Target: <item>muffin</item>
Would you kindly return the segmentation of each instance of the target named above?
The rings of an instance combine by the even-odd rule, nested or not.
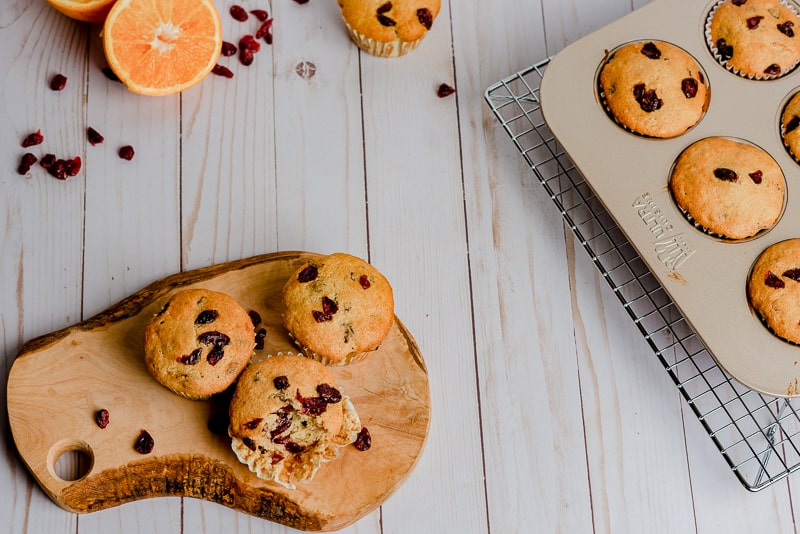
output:
[[[358,416],[349,398],[340,391],[333,376],[323,364],[298,355],[279,354],[250,365],[241,375],[229,407],[231,447],[238,459],[260,478],[274,481],[290,489],[296,488],[296,484],[310,482],[323,462],[328,462],[338,457],[339,448],[354,442],[361,426]]]
[[[799,30],[800,20],[796,13],[779,0],[724,0],[716,5],[709,14],[706,29],[706,37],[710,48],[715,58],[729,70],[739,75],[753,79],[770,79],[786,74],[794,68],[800,59],[800,37],[794,34]]]
[[[622,46],[608,55],[601,67],[598,82],[599,97],[607,112],[620,126],[634,133],[654,138],[669,138],[681,135],[701,120],[709,104],[710,92],[704,74],[695,59],[681,48],[662,41],[637,41]]]
[[[747,294],[751,305],[761,319],[774,334],[783,339],[800,345],[800,237],[782,241],[770,246],[759,255],[750,273],[747,284]]]
[[[417,47],[431,28],[440,10],[440,0],[339,0],[342,17],[348,29],[351,38],[362,50],[379,57],[395,57],[404,55]]]
[[[669,181],[669,189],[677,205],[691,221],[710,234],[727,239],[734,240],[749,238],[774,226],[779,219],[783,210],[786,184],[782,170],[775,160],[764,150],[751,144],[721,137],[708,137],[693,143],[680,154],[672,170]]]
[[[782,112],[780,130],[781,138],[789,154],[796,160],[800,162],[800,127],[800,97],[800,92],[797,92],[789,101],[784,108]]]
[[[244,369],[253,353],[255,338],[252,321],[245,310],[230,295],[205,289],[186,289],[174,294],[160,312],[149,321],[144,334],[144,356],[147,369],[156,380],[175,393],[191,399],[205,399],[228,388]]]
[[[305,355],[327,364],[347,364],[362,359],[370,352],[378,348],[394,323],[394,305],[392,288],[387,280],[377,269],[362,259],[343,253],[336,253],[328,256],[309,260],[295,271],[282,288],[282,298],[284,306],[283,323],[292,338]]]

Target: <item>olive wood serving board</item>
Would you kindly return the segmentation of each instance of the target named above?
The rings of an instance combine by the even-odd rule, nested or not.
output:
[[[197,497],[308,532],[339,530],[374,510],[403,483],[418,460],[427,437],[430,415],[430,396],[426,365],[412,336],[398,319],[380,348],[359,363],[331,368],[341,390],[348,394],[372,437],[372,448],[363,452],[350,445],[341,449],[339,458],[322,466],[312,481],[293,490],[258,478],[232,453],[228,436],[213,424],[220,421],[225,429],[228,396],[224,393],[206,401],[190,401],[167,390],[150,376],[142,359],[144,327],[178,289],[202,287],[231,294],[246,310],[258,311],[267,330],[264,348],[255,352],[254,360],[279,352],[297,352],[281,323],[281,289],[292,272],[314,253],[278,252],[172,275],[152,284],[86,321],[32,340],[23,346],[10,371],[7,388],[9,423],[20,456],[44,491],[60,506],[72,512],[91,512],[142,499],[163,496]],[[91,458],[88,470],[79,480],[64,480],[56,474],[55,465],[61,455],[74,450]],[[133,447],[141,431],[148,430],[155,442],[151,454],[140,454]],[[104,430],[95,423],[94,413],[103,407],[109,411],[110,422]]]

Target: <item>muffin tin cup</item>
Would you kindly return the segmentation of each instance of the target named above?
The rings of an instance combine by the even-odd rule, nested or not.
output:
[[[549,62],[540,87],[541,108],[545,122],[598,198],[722,369],[749,388],[775,396],[799,396],[800,348],[783,341],[766,329],[749,305],[746,288],[750,267],[762,251],[775,242],[800,236],[800,165],[785,151],[779,131],[783,102],[800,87],[800,68],[766,83],[737,76],[719,64],[707,47],[705,33],[706,16],[717,1],[704,3],[693,0],[656,0],[565,48]],[[668,189],[669,174],[678,155],[693,142],[711,135],[745,139],[767,151],[782,168],[786,181],[786,201],[782,218],[770,231],[748,240],[731,243],[699,232],[679,211]],[[711,101],[701,122],[684,134],[665,140],[631,135],[608,117],[596,89],[596,73],[607,52],[626,42],[649,39],[670,42],[690,53],[701,64],[711,88]]]

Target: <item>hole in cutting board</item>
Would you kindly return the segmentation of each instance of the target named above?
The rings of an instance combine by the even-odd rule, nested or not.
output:
[[[94,461],[94,457],[91,448],[87,443],[75,440],[62,440],[52,447],[48,455],[47,465],[51,475],[63,481],[70,482],[76,481],[84,477],[91,471]]]

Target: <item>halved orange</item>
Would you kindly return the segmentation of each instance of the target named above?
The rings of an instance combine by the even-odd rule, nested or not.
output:
[[[64,14],[74,19],[89,22],[95,23],[104,21],[109,11],[116,0],[47,0],[50,5]]]
[[[109,66],[121,81],[133,92],[148,95],[166,95],[185,90],[201,81],[213,68],[220,55],[222,43],[221,18],[212,0],[117,0],[106,18],[103,30],[103,40],[104,50]]]

